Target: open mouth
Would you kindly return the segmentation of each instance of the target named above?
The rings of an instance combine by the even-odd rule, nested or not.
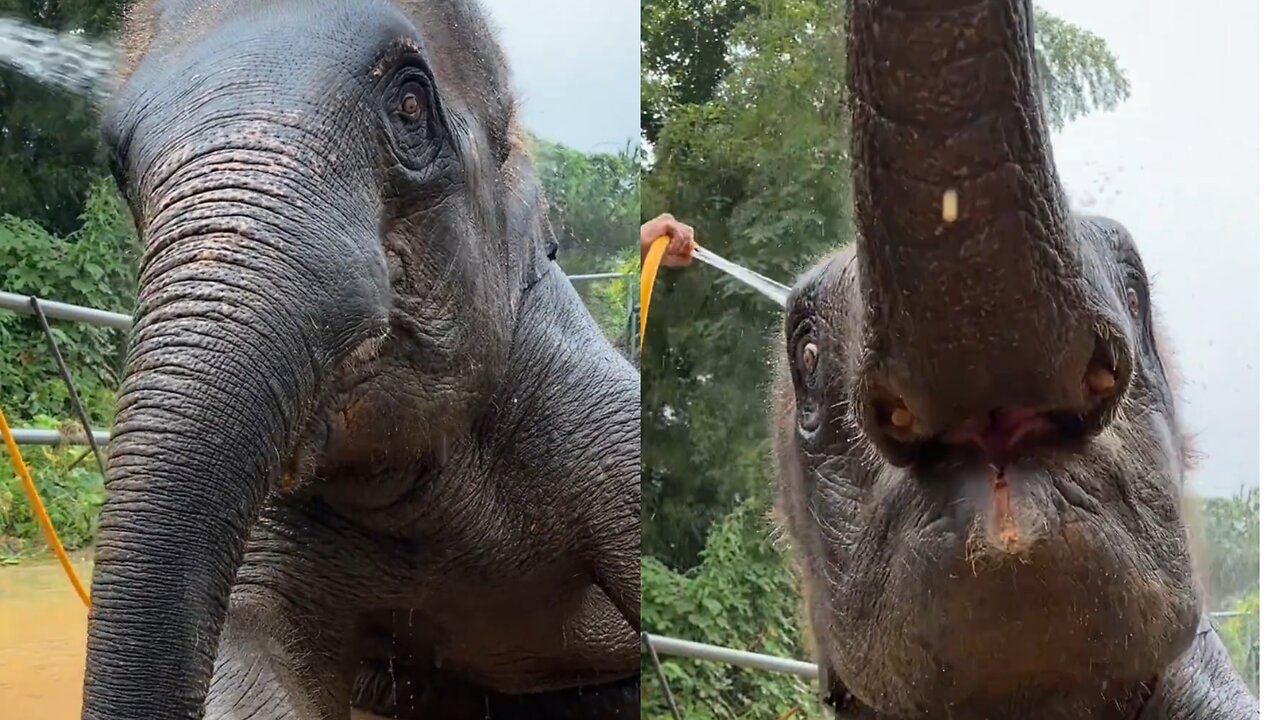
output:
[[[1089,436],[1087,415],[1070,412],[1038,412],[1022,408],[1004,408],[967,422],[912,446],[912,474],[931,490],[926,491],[946,506],[942,514],[968,528],[964,554],[967,563],[985,552],[994,552],[993,557],[1024,557],[1044,534],[1046,515],[1055,504],[1045,504],[1050,496],[1061,496],[1066,504],[1087,508],[1092,504],[1066,471],[1072,457],[1086,453]]]
[[[1070,452],[1082,449],[1087,437],[1088,416],[1069,412],[1038,412],[1020,408],[998,409],[985,416],[973,418],[957,427],[916,444],[911,449],[913,464],[920,470],[930,474],[947,469],[959,467],[989,467],[1000,477],[1011,463],[1037,450],[1050,449]]]
[[[870,405],[871,435],[879,441],[881,452],[893,464],[928,472],[947,467],[973,465],[993,468],[998,475],[1009,465],[1030,452],[1049,448],[1070,453],[1083,450],[1084,444],[1112,421],[1127,388],[1130,371],[1129,355],[1113,343],[1097,337],[1093,355],[1079,379],[1079,395],[1055,410],[1013,405],[1000,406],[928,435],[927,423],[922,423],[897,395],[878,388]]]

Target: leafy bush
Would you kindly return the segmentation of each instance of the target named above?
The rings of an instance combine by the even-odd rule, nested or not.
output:
[[[0,289],[124,313],[132,310],[137,247],[128,217],[110,180],[103,179],[93,184],[81,216],[81,227],[66,237],[55,236],[34,222],[9,215],[0,216]],[[0,402],[12,426],[58,427],[60,418],[76,418],[70,396],[36,317],[0,312]],[[92,456],[82,447],[24,447],[23,454],[59,537],[70,550],[91,543],[103,497],[103,479]],[[122,331],[51,320],[49,324],[91,421],[98,427],[109,423],[114,411],[114,392],[126,337]],[[7,459],[0,467],[0,557],[12,558],[44,548],[44,535],[34,517],[19,479]]]
[[[1224,618],[1218,622],[1219,633],[1231,657],[1234,667],[1243,675],[1251,690],[1256,696],[1259,692],[1260,678],[1260,595],[1255,583],[1254,591],[1231,606],[1228,610],[1240,614]]]
[[[785,560],[771,542],[765,501],[753,498],[742,503],[712,528],[698,567],[686,574],[673,571],[651,556],[642,558],[642,624],[650,633],[784,657],[806,657],[797,610],[798,585]],[[684,717],[690,720],[775,718],[800,708],[793,718],[819,718],[815,689],[799,678],[716,663],[672,658],[662,661],[662,669]],[[643,718],[654,720],[670,718],[658,678],[648,662],[643,669]]]
[[[1205,584],[1208,592],[1210,606],[1216,608],[1227,606],[1257,592],[1260,564],[1259,523],[1260,497],[1258,488],[1251,488],[1228,498],[1197,498],[1195,510],[1205,541],[1203,564]]]
[[[633,355],[638,322],[640,261],[637,247],[620,250],[599,268],[598,272],[621,273],[624,277],[602,281],[579,282],[577,288],[584,303],[610,342],[626,355]]]
[[[0,216],[0,288],[12,292],[128,314],[133,306],[137,246],[128,217],[110,180],[103,179],[93,186],[81,217],[81,227],[66,237],[55,236],[34,222],[9,215]],[[22,423],[41,415],[70,418],[76,415],[38,320],[30,316],[0,312],[0,387],[5,388],[0,400],[12,423]],[[92,421],[101,425],[110,421],[114,408],[113,395],[127,336],[119,330],[51,320],[50,327]]]
[[[584,153],[548,140],[534,139],[531,143],[541,185],[549,206],[550,220],[559,242],[559,262],[568,274],[603,272],[603,267],[621,253],[638,253],[638,231],[640,208],[638,178],[640,171],[640,149],[632,147],[614,153]]]
[[[25,447],[22,454],[46,509],[63,545],[70,551],[90,545],[96,532],[98,514],[105,499],[102,477],[87,447]],[[0,468],[0,563],[45,549],[43,532],[36,519],[22,486],[22,481],[6,461]],[[39,416],[30,421],[33,426],[51,429],[59,427],[59,421],[49,416]]]

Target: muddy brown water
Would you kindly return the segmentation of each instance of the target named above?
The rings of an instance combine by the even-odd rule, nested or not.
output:
[[[25,561],[17,566],[0,566],[0,709],[4,717],[16,720],[79,720],[88,612],[56,559]],[[76,572],[86,588],[90,583],[92,565],[88,556],[73,557]]]

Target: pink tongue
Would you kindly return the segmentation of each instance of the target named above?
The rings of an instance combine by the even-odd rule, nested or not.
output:
[[[1037,412],[1022,408],[1002,408],[985,417],[972,419],[944,436],[944,441],[955,444],[972,444],[980,448],[989,462],[997,471],[997,476],[1002,476],[1005,467],[1018,443],[1027,438],[1050,429],[1050,422]]]

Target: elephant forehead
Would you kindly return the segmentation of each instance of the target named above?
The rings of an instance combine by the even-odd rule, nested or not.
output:
[[[198,137],[215,143],[228,133],[250,143],[260,131],[265,141],[278,140],[303,148],[306,138],[339,117],[350,131],[352,121],[361,116],[357,109],[368,101],[384,59],[419,43],[414,27],[396,8],[381,2],[362,3],[316,18],[317,2],[308,13],[299,13],[292,2],[270,5],[223,20],[188,45],[151,52],[135,72],[104,121],[109,135],[123,142],[119,149],[131,155],[131,139],[160,140],[168,155],[182,137]]]
[[[138,67],[135,78],[157,70],[196,72],[203,68],[226,70],[242,81],[257,78],[282,83],[333,82],[336,73],[368,78],[389,50],[409,46],[416,47],[419,41],[415,27],[396,5],[380,0],[362,0],[354,3],[335,0],[279,0],[264,3],[247,0],[224,0],[210,3],[179,2],[165,5],[152,25],[154,36],[138,42],[146,43],[147,56]]]

